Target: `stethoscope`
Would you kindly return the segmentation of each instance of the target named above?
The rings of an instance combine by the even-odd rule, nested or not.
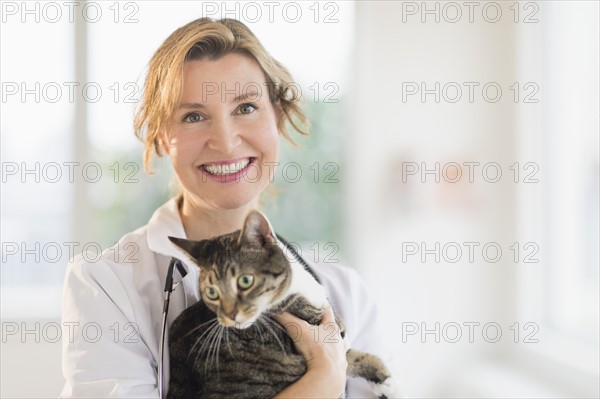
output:
[[[162,322],[161,335],[159,349],[158,374],[158,384],[159,398],[163,399],[164,375],[163,363],[164,357],[164,349],[166,334],[167,320],[167,316],[169,308],[171,294],[182,281],[187,274],[186,270],[182,263],[179,259],[173,257],[170,262],[167,272],[167,275],[165,280],[164,297],[164,301],[162,315]],[[176,268],[181,276],[181,280],[176,283],[174,281],[174,272]]]
[[[187,271],[180,260],[173,257],[169,264],[165,281],[164,294],[164,301],[162,315],[162,321],[161,334],[159,346],[158,377],[158,390],[160,399],[164,399],[164,353],[167,323],[167,318],[170,302],[171,294],[187,275]],[[296,250],[296,249],[280,236],[276,234],[277,238],[292,254],[297,261],[319,282],[319,279],[306,262]],[[182,279],[175,283],[174,274],[176,268]]]

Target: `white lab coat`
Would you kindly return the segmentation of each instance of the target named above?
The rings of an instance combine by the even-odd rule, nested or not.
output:
[[[164,287],[167,269],[171,257],[177,257],[184,262],[189,274],[172,294],[168,318],[169,327],[182,311],[199,300],[198,268],[189,264],[178,248],[168,240],[167,236],[186,237],[174,197],[157,209],[147,225],[127,234],[114,246],[104,251],[98,260],[79,255],[68,264],[64,282],[62,322],[71,332],[63,336],[63,372],[66,382],[60,397],[65,398],[85,397],[158,398],[157,373]],[[357,272],[334,263],[314,263],[308,255],[304,257],[325,287],[332,306],[345,322],[349,347],[375,353],[390,363],[391,357],[382,340],[376,308]],[[364,381],[352,378],[348,383],[350,397],[374,397]],[[169,352],[166,344],[164,361],[166,393],[169,379]]]

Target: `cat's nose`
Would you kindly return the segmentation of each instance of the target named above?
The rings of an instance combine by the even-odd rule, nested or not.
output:
[[[226,316],[230,319],[234,321],[236,317],[238,312],[237,310],[233,310],[233,311],[226,313]]]

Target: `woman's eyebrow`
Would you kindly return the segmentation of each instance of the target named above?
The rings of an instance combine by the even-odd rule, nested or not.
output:
[[[245,101],[249,99],[258,100],[260,95],[255,91],[250,92],[244,93],[233,98],[230,102],[237,103]],[[191,109],[206,108],[206,105],[201,103],[183,103],[177,108],[182,109]]]
[[[247,92],[238,96],[234,98],[231,102],[241,102],[245,101],[250,98],[255,100],[259,99],[259,94],[255,91],[251,91],[253,92]]]
[[[180,104],[179,109],[190,109],[205,108],[205,106],[204,104],[196,103],[183,103],[185,104]]]

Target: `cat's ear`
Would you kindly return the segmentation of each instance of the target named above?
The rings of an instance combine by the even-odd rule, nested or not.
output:
[[[201,241],[195,241],[176,237],[168,236],[168,239],[181,249],[193,260],[194,260],[198,257],[202,250],[202,246],[203,246]]]
[[[247,244],[258,245],[262,247],[271,244],[277,243],[277,240],[272,228],[267,218],[262,213],[257,210],[251,210],[246,217],[243,228],[238,239],[238,243],[241,245]]]

